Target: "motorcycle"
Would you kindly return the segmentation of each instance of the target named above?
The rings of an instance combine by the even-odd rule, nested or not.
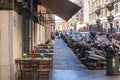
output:
[[[93,70],[97,68],[98,67],[104,68],[106,65],[106,54],[105,47],[106,49],[105,45],[103,45],[105,46],[101,45],[101,43],[97,44],[94,48],[94,46],[91,47],[91,49],[86,51],[86,55],[84,56],[86,56],[86,60],[84,62],[85,65],[88,69]]]
[[[79,44],[75,50],[75,53],[82,63],[85,64],[86,56],[86,51],[89,50],[90,50],[90,46],[88,45]]]
[[[61,37],[59,33],[58,38],[59,40]]]
[[[103,68],[106,64],[106,57],[103,53],[102,55],[103,52],[101,51],[102,52],[98,51],[86,51],[87,56],[86,54],[86,56],[85,65],[88,69],[93,70],[98,67],[99,67]]]

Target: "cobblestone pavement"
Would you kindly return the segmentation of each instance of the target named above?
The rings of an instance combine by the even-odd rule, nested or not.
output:
[[[56,43],[54,47],[54,53],[55,51],[54,58],[54,67],[53,65],[54,70],[53,68],[52,80],[120,80],[120,76],[106,76],[105,72],[106,74],[105,70],[89,70],[81,64],[80,63],[79,61],[71,50],[63,41],[62,39],[56,39]]]

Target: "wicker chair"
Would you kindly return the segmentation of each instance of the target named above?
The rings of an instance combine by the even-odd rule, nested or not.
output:
[[[51,60],[44,60],[46,61],[43,60],[39,61],[39,64],[37,72],[38,70],[38,79],[41,80],[50,80],[51,68]]]
[[[32,78],[32,74],[31,61],[29,60],[24,60],[20,61],[19,65],[20,63],[20,72],[19,79],[22,80],[32,80],[33,76]]]

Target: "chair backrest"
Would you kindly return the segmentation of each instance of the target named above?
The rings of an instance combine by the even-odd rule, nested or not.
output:
[[[32,69],[36,70],[37,69],[39,65],[38,66],[39,62],[36,60],[32,59],[31,61],[31,65]]]
[[[53,54],[51,54],[47,53],[49,54],[44,54],[45,57],[49,58],[53,58]]]
[[[31,69],[31,60],[21,60],[20,63],[20,67],[21,71],[23,69]]]
[[[33,55],[29,53],[28,55],[27,53],[27,57],[30,58],[33,56]]]
[[[38,68],[41,69],[51,69],[51,60],[41,60],[40,59]]]
[[[39,50],[34,51],[37,53],[46,53],[46,50],[45,49],[41,50],[43,49]],[[48,51],[51,53],[53,53],[53,50]]]
[[[47,53],[49,54],[45,54],[43,55],[47,58],[53,58],[53,54],[51,54]],[[42,53],[38,53],[34,55],[34,58],[39,58]]]
[[[39,57],[40,58],[41,53],[37,54],[35,54],[34,57],[37,58]]]

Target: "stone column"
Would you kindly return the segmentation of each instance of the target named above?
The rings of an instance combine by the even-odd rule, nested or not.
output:
[[[46,40],[51,39],[51,35],[52,27],[51,25],[47,23],[45,29],[45,41],[48,41]],[[49,35],[48,36],[48,34],[49,34]]]
[[[15,80],[15,75],[16,71],[15,60],[16,58],[21,56],[22,50],[22,36],[21,38],[22,33],[21,33],[22,31],[21,26],[22,22],[21,24],[22,20],[21,22],[21,16],[17,14],[17,13],[12,10],[6,11],[8,10],[1,10],[0,13],[0,80]]]
[[[35,46],[40,43],[39,40],[39,32],[40,34],[39,29],[39,24],[37,23],[35,23]]]

